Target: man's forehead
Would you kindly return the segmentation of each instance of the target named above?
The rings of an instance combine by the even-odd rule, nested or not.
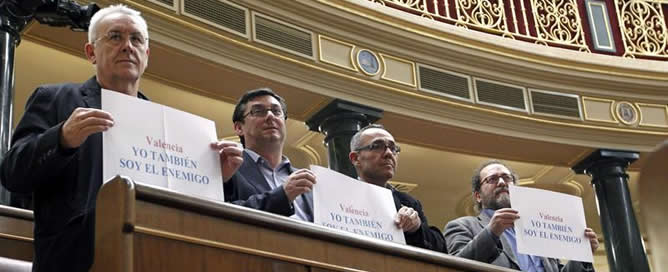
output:
[[[125,31],[130,30],[127,32],[143,32],[140,26],[140,24],[135,21],[135,18],[129,15],[120,13],[114,13],[108,15],[101,19],[99,23],[101,27],[100,29],[104,31],[119,31],[123,30]]]
[[[261,95],[263,96],[258,96],[253,98],[249,100],[248,104],[249,106],[256,105],[266,105],[264,104],[271,105],[280,105],[279,101],[274,97],[270,95]]]
[[[379,128],[372,128],[365,130],[362,134],[362,138],[363,142],[370,142],[374,141],[378,139],[390,140],[394,142],[394,138],[393,137],[390,133],[383,129]]]
[[[510,170],[502,164],[495,163],[489,165],[485,167],[481,170],[481,177],[485,177],[494,173],[506,173],[510,174]]]

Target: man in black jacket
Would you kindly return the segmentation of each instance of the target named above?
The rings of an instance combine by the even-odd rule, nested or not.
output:
[[[311,191],[316,177],[309,169],[297,169],[292,166],[288,158],[282,154],[286,135],[287,106],[284,99],[268,88],[261,88],[249,91],[241,97],[235,108],[233,115],[233,120],[235,131],[244,146],[243,163],[237,172],[224,183],[225,201],[252,208],[292,217],[300,220],[313,222],[313,199]]]
[[[426,217],[423,212],[420,202],[409,195],[398,191],[387,183],[394,175],[398,164],[399,147],[395,142],[393,136],[380,125],[369,125],[358,132],[352,137],[350,145],[351,150],[349,157],[357,172],[361,181],[387,188],[391,190],[397,211],[395,222],[404,232],[407,244],[441,252],[445,252],[445,241],[441,233],[437,228],[429,226]]]
[[[114,120],[108,112],[100,110],[101,102],[100,95],[101,87],[142,99],[146,99],[139,91],[139,81],[147,65],[149,53],[147,24],[138,12],[121,4],[101,9],[91,19],[85,53],[88,59],[95,67],[96,75],[82,84],[72,84],[48,85],[39,87],[28,100],[24,114],[13,135],[11,148],[5,155],[0,167],[2,183],[9,191],[34,195],[34,250],[33,271],[87,271],[92,265],[94,253],[94,218],[96,195],[102,183],[102,132],[113,126]]]

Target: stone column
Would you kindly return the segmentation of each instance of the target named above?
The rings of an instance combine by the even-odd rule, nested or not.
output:
[[[338,99],[335,99],[322,109],[309,118],[306,123],[310,130],[323,133],[325,137],[324,143],[328,150],[329,168],[349,176],[353,178],[357,178],[357,174],[348,156],[350,149],[350,140],[355,133],[365,126],[376,121],[382,117],[382,110]]]
[[[571,169],[578,174],[586,174],[592,177],[592,181],[596,194],[600,215],[610,271],[620,271],[649,272],[649,266],[633,209],[628,186],[628,176],[626,172],[627,166],[639,158],[639,154],[635,152],[608,150],[597,150],[576,165]]]
[[[14,83],[14,59],[16,47],[20,41],[20,32],[26,24],[25,19],[16,18],[16,16],[4,13],[12,7],[5,6],[0,13],[0,55],[2,56],[0,64],[0,157],[4,157],[5,153],[9,150],[12,126],[13,115]],[[7,205],[22,206],[14,202],[21,201],[0,185],[0,204]]]

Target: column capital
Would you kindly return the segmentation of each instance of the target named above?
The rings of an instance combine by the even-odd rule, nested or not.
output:
[[[639,158],[639,152],[602,149],[598,149],[571,168],[576,174],[586,174],[592,177],[592,182],[596,194],[600,217],[610,270],[614,272],[628,271],[649,272],[649,268],[640,233],[638,228],[628,187],[628,176],[626,172],[628,165]]]
[[[630,164],[639,159],[639,153],[632,151],[613,150],[607,149],[598,149],[571,168],[577,174],[584,174],[589,175],[597,169],[603,167],[621,166],[624,169]]]
[[[349,118],[361,121],[367,124],[372,123],[382,118],[383,110],[339,99],[334,99],[333,101],[317,112],[305,122],[309,129],[309,130],[313,131],[326,133],[323,129],[322,125],[328,123],[328,119],[335,118],[342,114]]]
[[[353,135],[363,127],[378,120],[382,117],[383,110],[339,99],[335,99],[315,114],[305,122],[311,131],[322,132],[325,136],[325,144],[328,151],[329,167],[334,170],[347,175],[353,178],[357,178],[357,174],[355,169],[349,159],[350,147],[350,142]]]

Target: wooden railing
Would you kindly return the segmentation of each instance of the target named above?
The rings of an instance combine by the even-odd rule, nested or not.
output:
[[[2,257],[32,262],[33,258],[33,215],[32,211],[5,206],[0,205],[0,257]]]
[[[220,202],[194,198],[163,189],[139,184],[125,178],[117,177],[103,185],[98,197],[97,208],[95,261],[92,271],[512,271],[503,268],[427,250],[373,239],[294,220],[289,218]]]

